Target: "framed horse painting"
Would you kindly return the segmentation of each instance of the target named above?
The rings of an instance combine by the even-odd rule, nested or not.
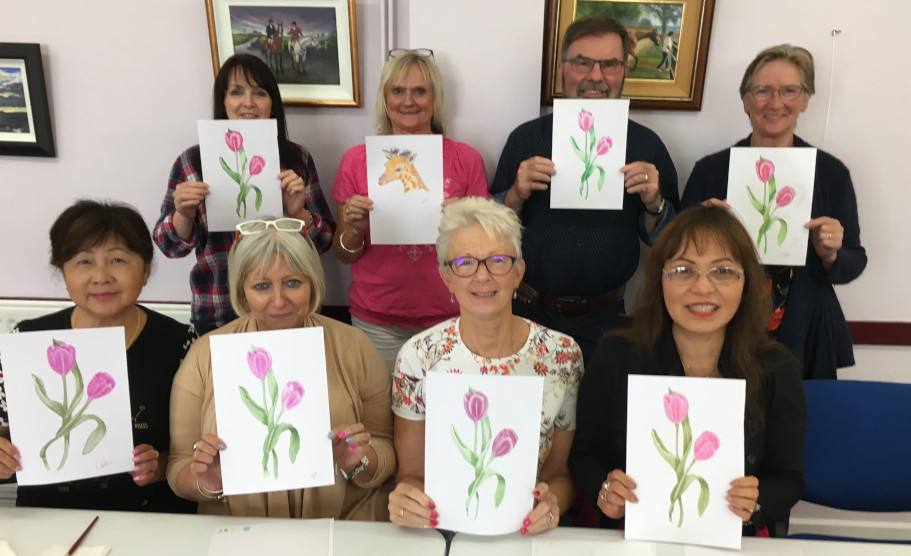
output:
[[[56,157],[44,76],[40,45],[24,43],[0,43],[0,154],[7,155]]]
[[[562,42],[568,26],[578,19],[598,15],[611,17],[626,27],[631,42],[625,55],[626,77],[623,87],[623,97],[631,100],[631,108],[683,110],[699,110],[701,105],[707,55],[715,0],[673,0],[649,1],[627,0],[547,0],[542,81],[542,104],[552,104],[554,98],[563,97],[561,71],[563,55]]]
[[[206,4],[213,69],[216,75],[224,60],[235,54],[249,54],[259,57],[270,67],[278,83],[283,102],[290,105],[360,106],[358,57],[355,0],[206,0]]]

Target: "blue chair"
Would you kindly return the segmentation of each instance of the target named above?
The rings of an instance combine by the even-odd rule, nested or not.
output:
[[[807,404],[807,421],[804,459],[806,480],[805,501],[838,509],[868,512],[911,512],[911,384],[854,381],[812,380],[804,382]]]

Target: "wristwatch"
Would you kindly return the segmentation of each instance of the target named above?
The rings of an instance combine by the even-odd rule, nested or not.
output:
[[[359,464],[351,470],[350,474],[345,472],[342,468],[337,467],[338,472],[347,480],[352,480],[365,470],[369,464],[369,459],[365,454],[360,460]]]

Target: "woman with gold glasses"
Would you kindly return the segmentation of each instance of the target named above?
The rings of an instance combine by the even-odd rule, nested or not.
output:
[[[827,152],[818,150],[810,221],[804,224],[811,231],[805,266],[765,266],[770,278],[774,312],[767,327],[771,334],[792,351],[803,363],[803,378],[837,379],[836,369],[855,364],[849,328],[832,285],[849,283],[861,275],[867,263],[867,256],[861,242],[855,193],[849,171],[842,162]],[[798,116],[807,109],[810,96],[815,93],[813,56],[805,48],[785,44],[764,49],[748,66],[740,86],[741,100],[752,127],[751,135],[735,144],[736,147],[811,147],[795,133]],[[702,202],[726,205],[722,200],[726,197],[730,150],[726,149],[697,161],[683,194],[682,207]]]
[[[334,252],[343,263],[351,264],[352,280],[348,293],[353,324],[364,331],[377,347],[392,372],[395,358],[403,342],[417,332],[458,314],[458,306],[437,278],[437,263],[433,245],[372,245],[369,232],[369,215],[374,203],[368,196],[368,182],[365,144],[348,149],[340,162],[332,196],[337,202],[338,227],[333,238]],[[443,134],[443,183],[445,201],[466,196],[488,197],[486,171],[480,153],[466,144],[446,138],[445,108],[442,78],[431,51],[426,49],[391,51],[382,71],[376,101],[376,122],[378,135]]]
[[[304,232],[308,223],[296,218],[248,221],[237,225],[239,236],[228,257],[231,304],[241,317],[201,338],[187,356],[175,377],[171,398],[171,453],[167,479],[177,495],[200,503],[200,512],[252,516],[386,520],[386,489],[381,487],[395,469],[390,406],[390,377],[377,351],[361,331],[316,313],[325,292],[324,275],[316,249]],[[333,486],[224,497],[222,491],[220,451],[232,448],[217,435],[209,336],[298,327],[322,327],[324,332],[330,414],[333,455],[338,472]]]

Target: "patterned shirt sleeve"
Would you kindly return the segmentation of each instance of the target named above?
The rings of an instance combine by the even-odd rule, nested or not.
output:
[[[576,342],[567,336],[563,338],[570,340],[566,350],[568,357],[564,364],[565,368],[560,369],[560,375],[565,379],[563,400],[553,426],[558,430],[574,431],[576,427],[576,414],[578,390],[584,371],[584,366],[580,348]]]
[[[153,239],[163,254],[169,258],[177,258],[186,256],[194,249],[199,240],[200,220],[198,213],[194,224],[193,234],[186,240],[181,239],[174,230],[173,219],[175,208],[173,196],[177,184],[187,181],[199,181],[201,177],[194,166],[192,152],[198,152],[198,147],[185,150],[172,166],[164,199],[162,204],[159,218],[153,230]]]
[[[424,395],[426,380],[426,371],[421,363],[418,347],[421,338],[414,338],[404,344],[399,353],[393,375],[392,388],[392,410],[394,414],[407,420],[423,421],[425,417]]]
[[[5,391],[5,386],[4,375],[2,367],[2,363],[0,363],[0,427],[8,427],[9,423],[7,401]],[[12,333],[19,333],[18,325],[9,332]]]

